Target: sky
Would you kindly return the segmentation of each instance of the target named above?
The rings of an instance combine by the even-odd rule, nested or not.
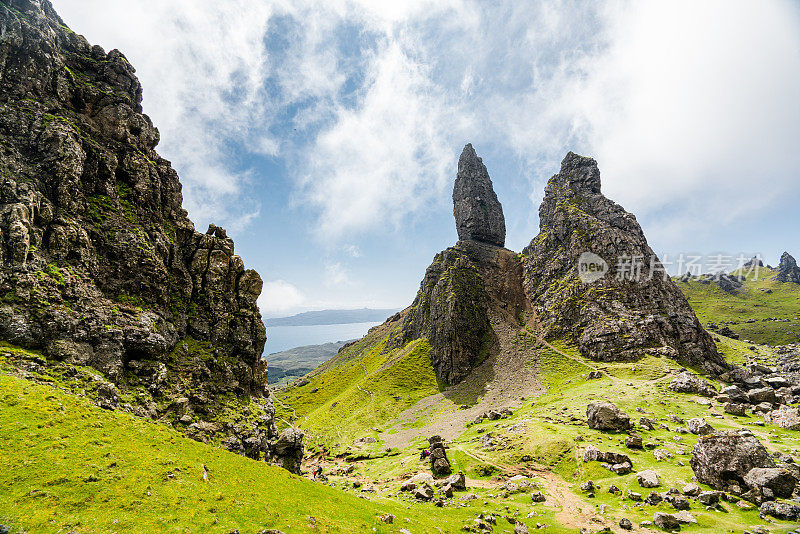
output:
[[[546,182],[569,150],[598,160],[604,193],[637,216],[653,249],[668,263],[682,255],[761,255],[774,266],[785,249],[800,259],[800,3],[789,0],[647,1],[615,2],[438,0],[380,1],[354,0],[51,0],[68,26],[94,44],[121,50],[133,64],[144,89],[144,109],[162,134],[158,152],[173,163],[183,183],[184,206],[200,232],[211,222],[227,228],[247,266],[258,271],[266,283],[258,305],[267,318],[322,308],[402,308],[410,304],[434,255],[457,241],[451,197],[459,153],[470,141],[486,165],[506,214],[507,247],[520,252],[538,233],[538,208]]]

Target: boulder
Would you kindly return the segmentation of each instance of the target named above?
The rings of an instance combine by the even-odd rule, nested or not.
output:
[[[434,495],[434,490],[431,486],[427,484],[423,484],[422,486],[417,489],[414,493],[414,497],[418,500],[428,501],[432,499]]]
[[[720,499],[720,492],[716,491],[705,491],[698,494],[697,497],[698,502],[706,506],[712,506],[718,504]]]
[[[723,388],[720,392],[720,394],[726,396],[729,400],[729,402],[740,403],[745,403],[750,402],[748,398],[747,393],[737,386],[734,385]]]
[[[751,404],[758,404],[764,402],[771,403],[775,403],[777,399],[775,394],[775,390],[770,387],[765,387],[761,388],[755,389],[749,391],[747,395],[748,399]]]
[[[787,521],[800,522],[800,506],[788,502],[769,501],[762,503],[759,509],[759,515],[763,518],[770,516],[780,520]]]
[[[754,468],[774,468],[775,464],[762,444],[751,433],[744,431],[717,431],[700,437],[693,448],[690,464],[699,482],[720,490],[725,490],[731,484],[744,484],[744,476]]]
[[[794,430],[800,430],[800,408],[782,405],[777,410],[770,411],[767,418],[775,425],[785,429]]]
[[[702,435],[708,434],[714,431],[713,427],[703,418],[692,418],[687,421],[688,430],[693,434]]]
[[[732,415],[741,416],[746,416],[746,406],[743,404],[729,402],[724,404],[723,409],[724,412]]]
[[[590,428],[601,430],[607,430],[624,431],[630,429],[632,425],[629,416],[612,403],[604,401],[588,403],[587,410],[587,419]]]
[[[463,472],[459,471],[459,472],[452,475],[443,482],[450,485],[453,489],[457,491],[461,491],[466,490],[466,481],[465,476]]]
[[[696,394],[709,397],[714,397],[717,393],[713,386],[708,382],[698,377],[689,371],[684,371],[672,379],[668,387],[673,391],[683,393]]]
[[[744,482],[749,488],[758,490],[766,498],[774,497],[783,498],[790,498],[797,483],[797,480],[787,469],[779,468],[752,468],[744,477]]]
[[[637,473],[637,480],[640,486],[644,488],[654,488],[660,486],[659,478],[656,472],[652,470],[645,470]]]
[[[304,447],[303,442],[304,434],[302,430],[290,427],[285,429],[281,432],[273,450],[274,455],[277,463],[292,473],[299,474],[304,453]]]
[[[672,514],[661,512],[656,512],[653,516],[653,523],[661,529],[667,531],[676,530],[680,530],[680,523],[676,516]]]

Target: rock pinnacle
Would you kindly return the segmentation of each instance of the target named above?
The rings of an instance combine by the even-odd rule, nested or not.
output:
[[[477,155],[471,144],[467,144],[463,150],[458,163],[458,173],[455,181],[453,193],[454,212],[459,240],[468,240],[484,242],[501,247],[505,244],[506,229],[502,207],[493,189],[492,182],[482,161]]]

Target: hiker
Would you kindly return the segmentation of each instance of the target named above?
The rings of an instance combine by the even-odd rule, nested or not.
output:
[[[428,457],[430,453],[428,450],[429,449],[423,449],[420,456],[420,460],[424,460]]]
[[[317,466],[313,471],[313,478],[316,480],[322,473],[322,468],[321,466]]]

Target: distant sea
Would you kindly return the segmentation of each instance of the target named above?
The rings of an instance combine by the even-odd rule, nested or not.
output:
[[[338,341],[346,341],[363,337],[371,327],[381,324],[383,322],[365,322],[359,323],[299,326],[277,326],[267,327],[267,340],[264,352],[266,355],[305,345],[314,345]]]

